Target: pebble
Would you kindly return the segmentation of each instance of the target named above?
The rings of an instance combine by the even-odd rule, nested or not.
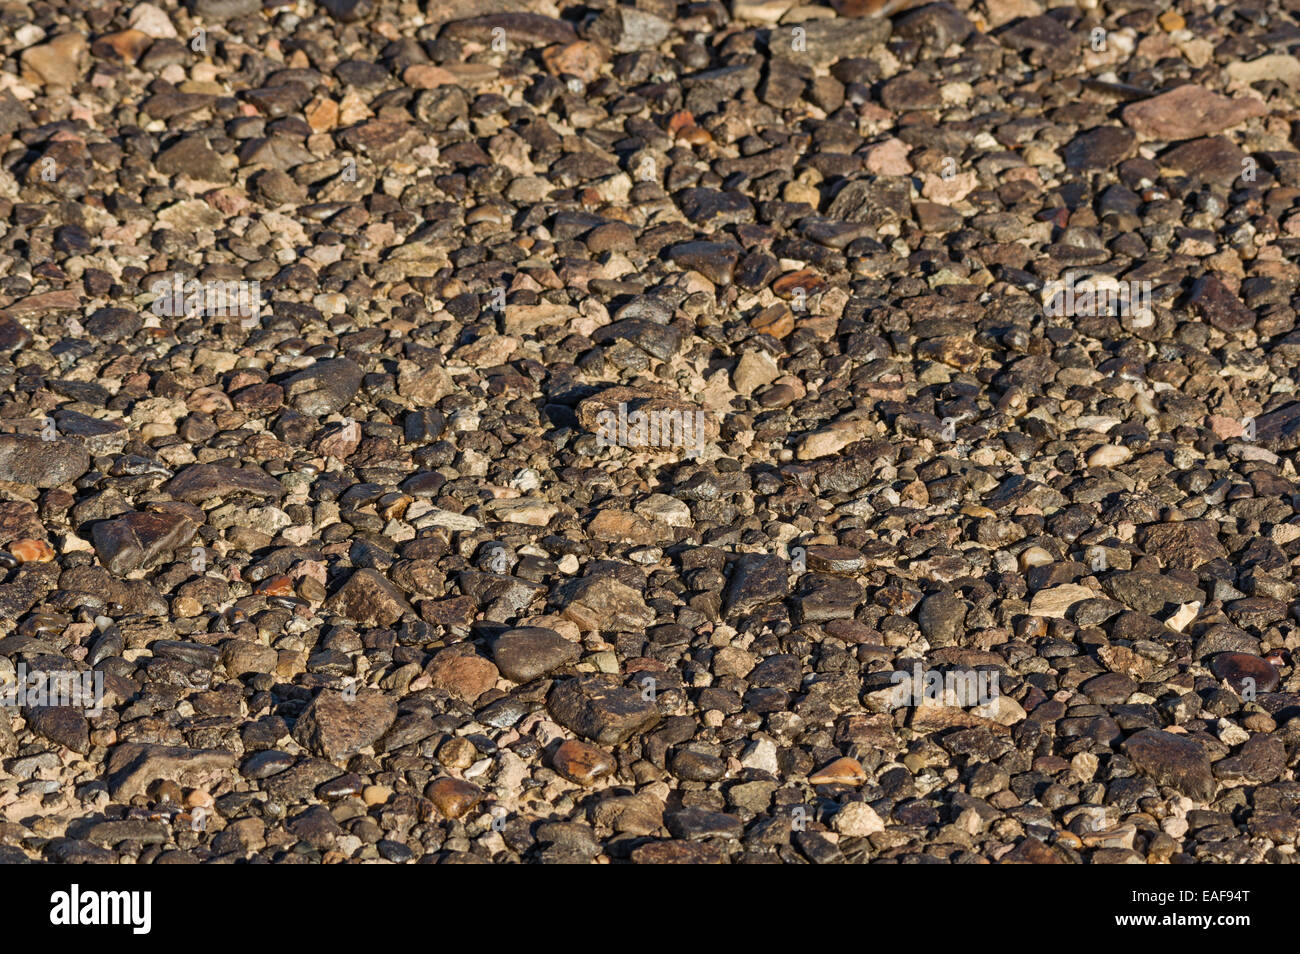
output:
[[[84,74],[82,64],[86,56],[87,42],[83,35],[76,33],[67,33],[56,36],[46,43],[25,50],[20,59],[23,78],[48,87],[68,90],[78,84]]]
[[[424,794],[444,817],[451,819],[461,818],[474,808],[483,799],[484,793],[478,786],[466,781],[448,777],[443,777],[430,782]]]
[[[552,758],[552,764],[556,771],[569,780],[585,787],[590,787],[614,772],[616,764],[611,754],[603,749],[575,740],[566,740],[557,747]]]
[[[8,546],[9,553],[20,563],[47,563],[55,558],[55,549],[45,541],[28,538],[12,541]]]
[[[1124,122],[1143,138],[1167,141],[1187,140],[1215,134],[1253,118],[1265,115],[1267,110],[1261,101],[1249,96],[1233,99],[1192,84],[1185,84],[1168,92],[1125,107],[1121,114]]]
[[[862,802],[849,802],[841,807],[832,820],[832,826],[836,832],[847,837],[868,837],[885,831],[887,826],[872,807]]]
[[[632,736],[647,730],[659,721],[660,715],[654,703],[641,691],[619,685],[614,677],[603,675],[578,677],[558,683],[551,691],[547,699],[547,709],[559,724],[592,741],[605,746],[618,745]]]
[[[318,756],[338,762],[371,745],[383,735],[396,719],[397,709],[392,699],[380,693],[368,691],[357,692],[353,698],[332,690],[322,690],[297,717],[292,729],[293,737],[301,745]]]
[[[866,780],[867,776],[862,766],[857,760],[847,757],[841,757],[818,770],[809,776],[809,783],[814,785],[829,784],[859,785]]]
[[[1155,729],[1144,729],[1125,740],[1123,749],[1138,770],[1161,784],[1167,785],[1194,799],[1206,801],[1212,798],[1216,789],[1209,758],[1200,744],[1190,738]]]
[[[581,654],[580,647],[553,630],[540,627],[524,627],[506,631],[498,636],[493,646],[493,660],[503,676],[516,682],[530,682],[563,666],[576,662]]]
[[[1228,652],[1215,655],[1210,664],[1211,671],[1217,679],[1227,681],[1239,695],[1251,687],[1257,693],[1273,692],[1281,682],[1278,669],[1262,658],[1249,653]]]

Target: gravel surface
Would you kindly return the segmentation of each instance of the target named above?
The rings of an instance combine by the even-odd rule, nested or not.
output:
[[[13,689],[0,725],[0,862],[1085,863],[1292,862],[1300,814],[1297,456],[1300,21],[1291,2],[957,0],[898,10],[865,0],[799,7],[786,0],[553,4],[541,0],[0,0],[0,683]]]

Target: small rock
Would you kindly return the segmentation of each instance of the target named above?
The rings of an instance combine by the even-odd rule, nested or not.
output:
[[[386,626],[395,624],[404,614],[414,612],[400,591],[378,570],[364,568],[355,570],[344,585],[325,601],[324,608],[353,620],[364,626]]]
[[[465,780],[448,777],[436,779],[429,783],[425,790],[425,797],[429,799],[443,816],[449,819],[461,818],[478,804],[482,800],[484,793],[479,787]]]
[[[1155,729],[1145,729],[1126,739],[1122,747],[1137,769],[1157,782],[1171,787],[1194,799],[1205,802],[1213,798],[1216,787],[1209,759],[1201,746],[1190,738]]]
[[[555,685],[548,697],[547,708],[558,723],[585,737],[603,745],[618,745],[634,735],[646,731],[660,720],[658,709],[643,693],[623,686],[614,677],[601,674],[577,677]]]
[[[1194,84],[1185,84],[1171,91],[1125,107],[1121,113],[1123,120],[1143,138],[1170,141],[1184,140],[1213,135],[1252,118],[1266,115],[1267,109],[1261,100],[1250,96],[1234,99],[1215,93]]]
[[[84,73],[83,64],[88,46],[86,38],[80,34],[71,33],[58,36],[47,43],[23,51],[20,60],[23,78],[30,82],[57,89],[70,89],[80,81]]]
[[[357,691],[354,696],[331,690],[321,690],[298,717],[293,727],[293,738],[316,755],[339,763],[371,745],[384,734],[397,717],[396,701],[380,692],[365,690]]]
[[[493,658],[502,675],[515,682],[524,683],[531,681],[578,660],[581,654],[580,646],[551,629],[536,627],[526,627],[508,630],[497,637],[493,645]]]
[[[552,758],[552,764],[556,771],[567,779],[585,787],[590,787],[603,778],[612,774],[616,766],[613,756],[601,748],[575,740],[566,740],[558,746]]]
[[[53,488],[70,482],[86,473],[90,465],[90,456],[86,449],[73,443],[58,440],[46,441],[40,438],[13,434],[0,434],[0,481],[32,485],[41,488]]]
[[[1070,608],[1083,601],[1095,598],[1096,594],[1086,586],[1079,584],[1064,584],[1059,586],[1039,590],[1034,596],[1029,607],[1029,613],[1036,616],[1065,619]]]
[[[861,764],[857,760],[847,757],[840,757],[809,776],[809,783],[815,785],[831,784],[860,785],[866,780],[867,775]]]
[[[841,807],[831,820],[831,824],[835,831],[847,837],[866,837],[885,831],[884,823],[872,807],[862,802],[849,802]]]

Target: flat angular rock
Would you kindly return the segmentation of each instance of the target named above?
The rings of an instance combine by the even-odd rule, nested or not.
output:
[[[171,832],[163,821],[138,818],[129,818],[117,820],[101,821],[90,826],[86,832],[87,840],[110,847],[126,841],[137,842],[143,845],[164,844],[171,838]]]
[[[1017,846],[1000,859],[1000,864],[1063,864],[1067,863],[1058,853],[1037,838],[1026,837]]]
[[[1059,586],[1043,589],[1035,593],[1029,608],[1030,614],[1044,617],[1065,619],[1070,609],[1085,600],[1093,599],[1096,595],[1091,589],[1080,584],[1064,584]]]
[[[360,152],[376,162],[388,162],[407,154],[419,144],[419,134],[413,124],[392,120],[377,119],[361,123],[340,132],[336,137],[340,144],[353,151]],[[346,361],[347,359],[337,358],[329,361]]]
[[[584,631],[639,631],[654,623],[654,614],[637,591],[616,580],[603,577],[579,581],[573,588],[573,596],[563,611],[563,615],[574,622]]]
[[[59,435],[73,442],[84,444],[91,455],[106,455],[120,452],[129,438],[129,431],[121,422],[99,419],[67,409],[62,409],[53,414]]]
[[[865,591],[857,581],[840,576],[821,574],[807,574],[804,578],[797,601],[796,612],[799,620],[806,623],[816,623],[852,619],[857,609],[865,599]]]
[[[368,16],[374,10],[374,0],[317,0],[318,4],[335,19],[341,22],[352,22]]]
[[[1260,784],[1271,782],[1277,779],[1287,770],[1287,750],[1282,740],[1273,736],[1259,734],[1253,736],[1243,744],[1236,755],[1214,762],[1213,769],[1215,777],[1224,780]]]
[[[508,630],[497,637],[493,644],[493,658],[502,675],[515,682],[524,683],[538,678],[566,665],[576,662],[581,657],[581,647],[553,630],[540,627],[526,627]]]
[[[918,4],[919,8],[901,15],[894,20],[893,31],[895,36],[921,41],[936,50],[946,50],[951,44],[963,42],[975,29],[970,20],[950,2]]]
[[[698,188],[691,188],[678,193],[675,198],[682,211],[691,222],[698,224],[710,224],[714,226],[754,221],[754,209],[752,203],[740,193]]]
[[[1193,140],[1162,153],[1157,160],[1162,169],[1170,173],[1184,175],[1198,182],[1228,184],[1240,177],[1245,169],[1243,164],[1246,154],[1231,140],[1225,137],[1213,137]]]
[[[1205,520],[1193,520],[1144,527],[1140,534],[1139,539],[1146,552],[1159,555],[1166,566],[1195,569],[1214,560],[1227,556],[1227,552],[1218,539],[1215,524]]]
[[[286,401],[303,413],[315,416],[323,416],[340,411],[350,402],[360,387],[364,373],[356,363],[344,358],[336,358],[318,362],[289,378],[284,384]]]
[[[109,757],[106,767],[110,792],[113,798],[125,802],[143,793],[152,782],[161,779],[174,781],[184,786],[194,786],[211,782],[224,776],[230,776],[236,771],[238,759],[234,753],[223,749],[209,748],[194,748],[141,743],[122,743],[115,747]]]
[[[1238,333],[1252,328],[1256,321],[1255,314],[1214,275],[1199,278],[1193,286],[1188,302],[1189,309],[1214,327],[1227,333]]]
[[[754,554],[745,554],[733,566],[727,589],[724,610],[729,615],[742,615],[750,612],[757,607],[782,600],[789,592],[789,563],[774,555]]]
[[[434,687],[451,693],[467,703],[472,703],[496,684],[499,675],[497,667],[490,661],[480,656],[463,652],[457,646],[439,652],[428,666],[426,671]]]
[[[1185,736],[1154,729],[1145,729],[1126,739],[1122,748],[1138,770],[1159,784],[1168,786],[1198,801],[1207,802],[1213,798],[1217,787],[1214,778],[1209,758],[1199,743]]]
[[[59,570],[59,564],[51,562],[25,564],[6,582],[0,585],[0,618],[17,619],[30,610],[41,600],[56,588]]]
[[[872,48],[885,43],[889,39],[892,27],[888,18],[879,18],[814,20],[780,25],[765,32],[769,52],[772,57],[808,63],[813,66],[828,66],[843,58],[870,55]],[[795,35],[794,28],[802,28],[803,34]],[[803,43],[797,43],[797,36],[802,37]]]
[[[43,44],[24,50],[20,58],[21,73],[24,79],[52,88],[69,89],[81,81],[88,44],[86,38],[78,33],[65,33]]]
[[[864,224],[874,229],[888,223],[899,221],[908,216],[910,204],[910,182],[905,176],[878,176],[871,180],[853,180],[841,188],[826,211],[826,216],[831,219]]]
[[[160,152],[154,160],[154,166],[162,174],[168,176],[184,175],[190,178],[210,182],[230,182],[232,177],[220,157],[201,136],[187,136]]]
[[[1261,100],[1249,96],[1233,99],[1210,91],[1194,84],[1187,84],[1150,99],[1128,105],[1121,112],[1122,119],[1143,138],[1170,141],[1184,140],[1213,135],[1253,118],[1266,115],[1268,110]]]
[[[1078,136],[1067,145],[1063,153],[1067,168],[1081,171],[1107,169],[1111,168],[1134,153],[1137,138],[1132,131],[1118,126],[1101,126]]]
[[[445,23],[438,36],[456,39],[468,39],[491,42],[496,29],[504,30],[507,45],[542,46],[558,43],[565,44],[575,42],[578,38],[571,24],[565,21],[534,13],[496,13]]]
[[[1062,55],[1073,56],[1077,43],[1076,39],[1064,25],[1050,16],[1030,16],[1018,20],[1010,27],[999,34],[998,39],[1004,45],[1014,50],[1038,52],[1051,60],[1062,59]]]
[[[1167,576],[1136,571],[1126,571],[1113,574],[1105,580],[1103,585],[1109,590],[1113,598],[1140,613],[1158,615],[1168,608],[1176,608],[1191,602],[1204,602],[1206,596],[1200,589]]]
[[[618,53],[627,53],[655,48],[667,37],[672,28],[670,22],[652,13],[629,6],[616,6],[605,9],[586,28],[586,34],[589,38],[600,41]]]
[[[189,7],[195,15],[211,22],[222,22],[228,19],[258,13],[261,8],[261,0],[189,0]]]
[[[1256,418],[1256,439],[1263,447],[1276,452],[1294,450],[1300,447],[1300,402],[1291,402],[1275,410]]]
[[[896,112],[912,110],[936,109],[943,104],[939,89],[918,71],[909,71],[891,79],[881,88],[881,102],[886,108]]]
[[[90,466],[90,455],[84,447],[62,440],[45,441],[38,437],[13,434],[0,434],[0,481],[31,485],[40,488],[53,488],[73,481],[87,472]]]
[[[611,746],[620,744],[635,735],[646,731],[659,722],[660,715],[655,703],[643,697],[641,692],[621,685],[616,677],[600,674],[574,678],[558,684],[551,690],[547,700],[547,709],[558,723],[578,734],[601,745]]]
[[[237,467],[221,464],[194,464],[179,473],[162,488],[175,499],[189,503],[200,504],[213,499],[244,495],[277,499],[285,495],[285,488],[280,482],[257,467],[252,465]]]
[[[632,851],[630,858],[634,864],[662,865],[667,864],[699,865],[704,864],[723,864],[727,861],[724,852],[716,845],[688,841],[672,840],[650,842],[641,845]]]
[[[632,318],[616,321],[596,331],[592,339],[601,344],[607,344],[619,340],[626,340],[637,346],[650,355],[662,361],[670,360],[681,347],[681,332],[674,326],[661,324],[643,319]]]
[[[1225,72],[1232,80],[1245,84],[1252,84],[1260,80],[1266,80],[1284,83],[1293,88],[1300,87],[1300,60],[1291,55],[1279,53],[1259,57],[1248,61],[1231,62],[1226,67]]]
[[[69,288],[25,296],[7,307],[11,314],[19,316],[36,315],[51,312],[60,312],[76,310],[79,306],[79,300],[76,292]]]
[[[80,709],[67,706],[45,706],[32,708],[26,711],[25,716],[28,727],[38,735],[52,742],[84,755],[90,751],[89,727],[86,717]]]
[[[124,575],[134,570],[151,566],[189,544],[199,529],[194,522],[180,514],[148,512],[137,512],[113,520],[97,522],[92,529],[92,539],[100,562],[114,574]]]
[[[401,619],[404,614],[414,612],[402,593],[379,571],[368,568],[354,570],[348,579],[324,604],[325,608],[365,626],[389,626]]]
[[[927,597],[921,603],[918,609],[918,623],[923,636],[935,647],[940,647],[956,645],[960,639],[969,607],[967,603],[953,593],[946,591],[940,591]]]
[[[380,692],[360,689],[352,699],[335,690],[322,690],[299,715],[292,729],[293,738],[301,745],[316,755],[336,762],[340,762],[371,745],[383,735],[397,718],[397,704],[392,698]]]
[[[726,285],[731,283],[736,263],[742,250],[733,243],[708,241],[695,241],[672,246],[668,253],[669,259],[679,267],[699,272],[715,284]]]
[[[699,807],[691,807],[666,816],[666,826],[673,837],[681,839],[700,840],[712,838],[731,839],[739,839],[744,826],[740,818],[726,813],[710,811]]]

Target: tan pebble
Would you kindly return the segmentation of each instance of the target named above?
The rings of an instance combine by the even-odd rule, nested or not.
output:
[[[590,786],[614,771],[615,763],[613,756],[599,747],[575,740],[567,740],[557,747],[552,760],[552,764],[556,771],[568,780],[584,786]]]
[[[1276,729],[1277,725],[1276,721],[1266,713],[1260,712],[1256,712],[1248,715],[1243,719],[1243,725],[1252,732],[1261,733],[1271,733]]]
[[[12,542],[8,548],[11,555],[21,563],[40,563],[49,562],[55,557],[55,551],[47,542],[30,538],[24,538]]]
[[[862,802],[850,802],[842,807],[834,816],[831,824],[835,831],[847,837],[864,837],[885,831],[885,825],[876,812],[868,805]]]
[[[858,761],[848,757],[842,757],[830,763],[809,777],[809,783],[814,784],[844,784],[855,785],[860,784],[867,779],[866,773]]]
[[[1132,456],[1132,452],[1126,447],[1119,445],[1103,445],[1092,451],[1087,458],[1087,467],[1112,467],[1128,461]]]
[[[1051,553],[1044,548],[1035,546],[1031,546],[1022,551],[1019,557],[1019,564],[1023,573],[1036,566],[1047,565],[1056,561]]]
[[[450,819],[460,818],[481,801],[483,793],[479,787],[469,782],[449,777],[443,777],[430,782],[425,791],[425,795],[443,816]]]
[[[1184,19],[1180,14],[1173,10],[1167,10],[1157,18],[1157,21],[1165,31],[1172,33],[1185,28],[1186,24]]]
[[[189,619],[198,616],[203,610],[203,606],[197,599],[187,596],[182,596],[174,599],[171,606],[173,615],[179,618]]]
[[[472,764],[477,754],[475,746],[468,739],[461,737],[453,737],[442,744],[438,750],[437,755],[440,762],[447,768],[453,770],[462,770]]]
[[[303,576],[298,579],[297,586],[297,592],[300,597],[314,603],[322,603],[326,596],[326,589],[318,580],[308,576]]]

